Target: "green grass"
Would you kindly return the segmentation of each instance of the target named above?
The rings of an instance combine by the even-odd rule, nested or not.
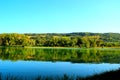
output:
[[[112,49],[120,49],[120,47],[103,47],[105,48],[99,47],[92,47],[88,48],[84,47],[51,47],[47,46],[49,47],[39,46],[26,46],[22,48],[43,48],[54,49],[52,48],[57,49],[96,49],[105,50],[109,49],[107,50]],[[23,46],[19,46],[18,44],[18,46],[16,45],[17,46],[0,46],[1,47],[21,47]]]

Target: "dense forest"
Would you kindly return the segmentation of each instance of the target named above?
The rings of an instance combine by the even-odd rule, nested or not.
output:
[[[49,47],[84,47],[88,48],[93,47],[120,47],[120,34],[118,33],[93,33],[85,32],[81,32],[79,33],[48,33],[44,34],[32,33],[23,34],[13,33],[8,33],[0,34],[0,46],[37,46],[44,47],[42,46]]]

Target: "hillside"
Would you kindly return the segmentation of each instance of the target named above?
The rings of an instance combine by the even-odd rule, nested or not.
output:
[[[90,36],[94,36],[99,35],[102,40],[106,42],[116,42],[120,41],[120,33],[97,33],[83,32],[76,32],[72,33],[48,33],[44,34],[36,33],[25,33],[25,35],[34,37],[43,36],[50,36],[48,37],[53,36],[62,36],[73,37],[77,37]]]

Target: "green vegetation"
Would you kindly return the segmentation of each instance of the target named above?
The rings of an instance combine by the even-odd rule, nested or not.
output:
[[[120,34],[116,33],[78,33],[60,34],[21,34],[13,33],[9,33],[7,34],[0,34],[0,60],[10,60],[15,61],[19,60],[23,60],[46,61],[68,61],[74,63],[105,63],[103,62],[110,63],[120,63],[120,51],[118,47],[120,47]],[[112,75],[117,77],[119,76],[115,74],[119,74],[120,71],[116,72],[112,71],[111,70],[112,74],[104,73],[100,75],[96,75],[91,77],[86,78],[82,78],[78,76],[76,79],[77,80],[114,80],[110,78],[108,78]],[[65,75],[62,77],[56,77],[55,80],[76,80],[74,79],[76,78]],[[19,79],[19,77],[10,75],[8,75],[7,77],[6,75],[6,80],[21,80],[22,78]],[[39,76],[34,80],[51,80],[54,78],[50,77],[45,77]],[[25,46],[34,46],[34,48],[23,48],[23,47],[27,47]],[[63,48],[52,48],[54,47],[65,47]],[[2,75],[0,75],[0,80],[2,80]],[[113,48],[104,48],[106,47],[115,47]],[[67,48],[69,47],[76,47],[74,48]],[[41,48],[35,48],[36,47],[43,47]],[[99,47],[100,48],[95,48],[95,47]],[[16,47],[11,47],[14,46]],[[50,48],[45,48],[48,47]],[[21,47],[19,47],[20,45]]]
[[[94,47],[120,47],[120,34],[118,33],[74,33],[58,34],[51,34],[53,33],[45,34],[22,34],[12,33],[8,33],[6,34],[0,34],[0,46],[24,46],[22,47],[26,46],[30,46],[47,47],[83,47],[87,48]]]
[[[113,48],[109,49],[87,49],[67,48],[66,49],[60,48],[62,49],[56,48],[23,48],[17,47],[19,48],[11,47],[1,47],[0,50],[0,59],[3,60],[14,60],[12,61],[21,60],[27,60],[44,61],[68,61],[74,63],[100,63],[104,62],[111,63],[120,63],[120,50],[118,49],[111,49]]]
[[[29,36],[25,36],[24,34],[18,34],[12,33],[14,34],[0,34],[0,45],[3,46],[27,46],[34,45],[34,40],[30,39]]]

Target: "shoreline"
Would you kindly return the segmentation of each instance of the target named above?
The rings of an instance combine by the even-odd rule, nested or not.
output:
[[[82,47],[48,47],[40,46],[42,47],[38,46],[23,46],[25,47],[21,46],[0,46],[1,49],[2,47],[5,48],[9,47],[7,48],[11,47],[15,48],[13,47],[17,48],[15,47],[20,48],[38,48],[45,49],[43,48],[52,49],[103,49],[101,50],[106,49],[120,49],[120,47],[92,47],[88,48]]]

